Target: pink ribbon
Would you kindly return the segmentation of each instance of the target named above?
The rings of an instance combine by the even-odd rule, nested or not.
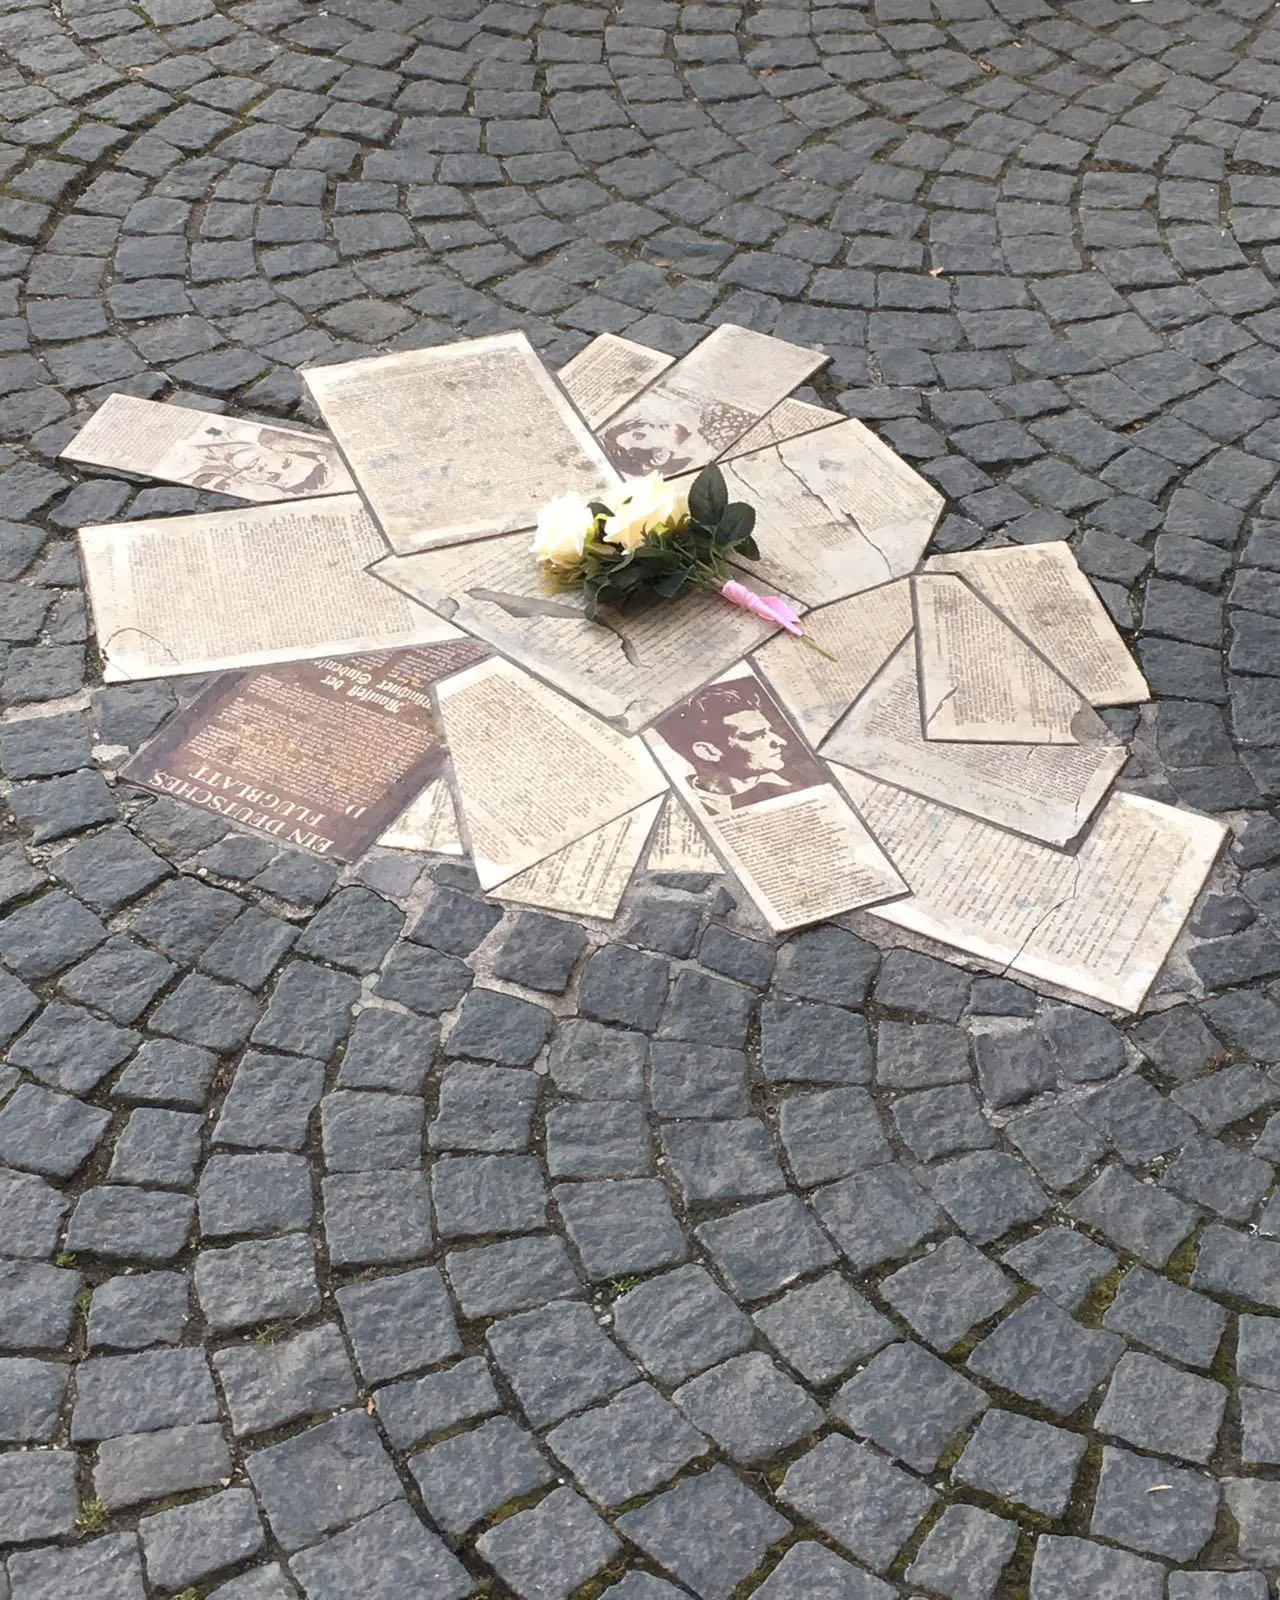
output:
[[[728,580],[719,592],[728,601],[780,626],[795,636],[802,636],[803,632],[798,615],[786,601],[776,596],[760,596],[735,580]]]

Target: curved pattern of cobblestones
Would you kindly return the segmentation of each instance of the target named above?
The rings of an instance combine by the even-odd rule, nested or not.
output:
[[[0,1],[0,699],[0,753],[13,820],[0,871],[0,1379],[0,1595],[6,1600],[446,1600],[450,1597],[825,1600],[1265,1600],[1280,1564],[1280,1120],[1280,823],[1280,330],[1280,37],[1267,0],[913,0],[528,6],[507,0]],[[1110,719],[1136,742],[1129,785],[1232,817],[1238,837],[1164,989],[1168,1007],[1128,1026],[831,926],[772,945],[718,881],[645,884],[615,932],[486,904],[464,868],[376,854],[354,880],[107,778],[174,704],[165,684],[97,690],[70,530],[84,522],[198,508],[212,497],[64,469],[55,459],[85,405],[112,388],[286,414],[298,406],[297,364],[523,326],[554,363],[606,328],[680,352],[722,318],[830,349],[822,396],[873,424],[952,498],[937,545],[1067,537],[1140,654],[1159,704]]]

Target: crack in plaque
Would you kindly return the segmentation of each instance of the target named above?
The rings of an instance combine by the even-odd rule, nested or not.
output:
[[[845,522],[851,524],[854,531],[882,562],[888,579],[892,580],[898,576],[889,558],[881,547],[866,531],[854,513],[831,504],[821,490],[808,483],[782,455],[780,443],[771,446],[778,462],[795,481],[806,495],[816,498],[838,523]]]
[[[1037,919],[1009,960],[1000,970],[1000,976],[1007,977],[1024,954],[1028,946],[1046,922],[1065,906],[1071,903],[1080,893],[1082,873],[1077,855],[1072,857],[1072,881],[1069,891],[1047,908]]]

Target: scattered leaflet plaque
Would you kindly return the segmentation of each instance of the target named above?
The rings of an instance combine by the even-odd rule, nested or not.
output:
[[[914,571],[943,506],[942,496],[855,419],[845,421],[722,464],[730,499],[742,499],[755,507],[760,560],[741,563],[755,580],[784,589],[810,606],[822,605]]]
[[[660,796],[590,834],[533,867],[502,884],[494,893],[502,899],[576,915],[608,920],[615,915],[663,801]]]
[[[557,375],[560,383],[587,423],[593,429],[641,392],[654,378],[675,362],[674,357],[610,333],[601,333],[560,369]]]
[[[842,422],[847,420],[843,414],[789,396],[782,401],[734,444],[727,453],[725,459],[733,459]]]
[[[148,788],[218,814],[242,826],[331,859],[353,861],[368,849],[414,793],[442,770],[444,755],[429,697],[432,683],[475,662],[482,647],[467,639],[422,648],[292,663],[221,677],[178,714],[123,768],[122,775]]]
[[[303,376],[393,551],[402,554],[534,526],[539,509],[551,499],[572,491],[597,500],[610,495],[618,480],[593,436],[522,333],[511,333],[303,371]]]
[[[626,732],[636,731],[777,631],[774,625],[703,590],[682,595],[677,604],[637,603],[621,613],[602,611],[595,622],[585,619],[581,592],[543,593],[536,565],[529,554],[529,534],[523,533],[405,557],[387,557],[371,569],[376,576],[478,637]]]
[[[942,573],[922,575],[912,581],[920,679],[920,703],[925,737],[931,740],[964,740],[1008,743],[1071,744],[1079,742],[1074,728],[1078,717],[1091,726],[1099,721],[1084,699],[962,577]]]
[[[1047,843],[1065,845],[1083,829],[1127,758],[1126,749],[1091,711],[1096,727],[1081,728],[1082,740],[1073,746],[927,741],[922,734],[913,641],[906,642],[822,746],[823,757]]]
[[[664,792],[667,786],[641,740],[623,736],[503,660],[489,660],[441,684],[437,697],[453,766],[463,829],[482,888],[492,889]]]
[[[904,893],[903,881],[754,671],[739,666],[658,720],[644,736],[681,796],[774,930],[785,931]]]
[[[1164,962],[1226,838],[1227,830],[1213,819],[1132,794],[1116,793],[1105,805],[1076,855],[1066,855],[857,773],[839,771],[840,780],[910,886],[912,898],[874,909],[872,914],[895,925],[954,946],[993,963],[1129,1011],[1137,1011]]]
[[[458,630],[369,575],[365,568],[386,550],[378,529],[358,497],[351,495],[186,516],[82,528],[79,539],[105,681],[200,673],[324,655],[429,643],[459,637]]]
[[[1065,541],[1050,542],[934,556],[926,564],[927,571],[957,573],[965,577],[1019,632],[1023,634],[1094,707],[1142,702],[1149,698],[1148,687],[1103,604]]]
[[[61,453],[61,458],[140,474],[261,503],[354,492],[355,487],[331,438],[292,428],[243,420],[116,393],[109,396]]]
[[[683,802],[674,795],[668,797],[654,830],[647,860],[647,868],[651,873],[670,874],[680,873],[719,874],[723,872],[722,864],[709,847]]]
[[[910,580],[901,579],[807,613],[804,622],[806,636],[829,654],[805,647],[796,648],[795,640],[781,633],[752,653],[754,662],[811,743],[819,745],[913,629]]]
[[[432,781],[379,837],[377,842],[381,847],[399,850],[462,856],[465,852],[458,826],[453,799],[447,781],[442,777]]]
[[[731,324],[723,324],[596,430],[612,463],[624,477],[639,477],[655,471],[669,477],[700,469],[725,452],[793,390],[828,361],[827,355]]]

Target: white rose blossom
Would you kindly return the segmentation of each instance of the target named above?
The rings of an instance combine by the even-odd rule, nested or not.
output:
[[[687,494],[676,485],[667,483],[659,473],[653,473],[629,483],[627,497],[603,524],[603,538],[627,550],[635,550],[643,541],[646,534],[661,525],[668,526],[688,516]]]
[[[531,547],[532,553],[540,560],[559,567],[572,568],[582,559],[586,539],[593,531],[595,518],[588,504],[578,495],[569,493],[552,500],[541,509],[537,519],[536,534]]]

